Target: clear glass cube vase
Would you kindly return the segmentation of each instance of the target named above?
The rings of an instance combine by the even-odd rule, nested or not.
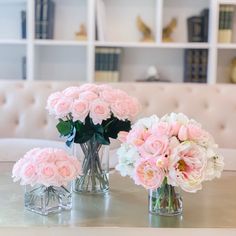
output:
[[[40,185],[38,184],[34,186],[26,185],[25,187],[24,204],[26,209],[33,212],[43,215],[47,215],[53,213],[58,213],[64,210],[70,210],[72,207],[72,187],[71,183],[68,183],[68,185],[59,187],[53,186],[46,187],[45,185]]]

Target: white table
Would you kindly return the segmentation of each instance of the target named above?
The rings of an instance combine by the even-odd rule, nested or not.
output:
[[[124,178],[115,173],[111,174],[110,182],[111,188],[110,194],[106,197],[96,196],[73,195],[73,199],[74,205],[72,211],[65,212],[45,217],[25,210],[23,206],[23,188],[17,183],[13,183],[11,177],[11,170],[13,162],[0,162],[0,236],[21,235],[27,236],[46,235],[66,235],[70,236],[79,235],[126,235],[135,234],[136,236],[148,234],[149,235],[184,235],[199,235],[203,233],[210,235],[236,235],[236,171],[231,168],[235,161],[230,159],[230,161],[227,165],[229,170],[223,172],[222,178],[212,181],[204,183],[203,189],[195,194],[183,193],[184,209],[182,216],[174,217],[169,217],[153,216],[147,212],[147,191],[142,188],[137,186],[128,178]],[[232,157],[234,152],[230,151],[225,151],[226,155]]]

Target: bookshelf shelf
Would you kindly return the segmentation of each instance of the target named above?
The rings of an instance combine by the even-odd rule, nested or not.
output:
[[[88,42],[86,41],[80,41],[64,40],[44,40],[38,39],[40,40],[34,40],[34,44],[36,45],[55,46],[87,46],[88,44]]]
[[[95,78],[96,50],[104,48],[121,50],[119,65],[120,81],[134,81],[145,78],[148,66],[156,66],[162,78],[175,82],[183,82],[185,70],[184,54],[187,49],[206,49],[208,53],[208,70],[207,75],[208,83],[229,83],[228,77],[230,61],[236,56],[236,0],[127,0],[51,0],[55,2],[54,23],[54,39],[35,39],[35,0],[0,0],[0,79],[12,79],[17,78],[22,79],[22,58],[27,57],[26,72],[28,80],[75,80],[93,82]],[[207,42],[188,42],[187,18],[199,15],[205,7],[209,9],[209,33]],[[235,4],[235,11],[232,43],[218,43],[219,14],[220,4]],[[154,38],[154,42],[141,42],[142,35],[137,27],[136,19],[139,14],[143,20],[151,28]],[[162,38],[162,30],[170,21],[173,17],[177,17],[177,25],[172,34],[173,42],[164,42]],[[95,30],[98,25],[97,7],[99,1],[103,1],[105,11],[100,17],[103,21],[104,38],[101,39],[99,32]],[[75,33],[79,31],[82,24],[86,27],[87,41],[76,41]],[[26,11],[27,23],[26,27],[27,39],[22,39],[22,26],[21,11]],[[6,61],[3,55],[7,55]],[[111,52],[110,57],[114,56]]]

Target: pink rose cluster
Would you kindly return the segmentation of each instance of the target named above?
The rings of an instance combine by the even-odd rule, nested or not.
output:
[[[80,174],[81,168],[80,163],[77,158],[72,156],[68,156],[66,152],[61,149],[46,148],[40,149],[41,148],[36,148],[27,152],[24,157],[17,161],[14,166],[12,172],[12,176],[15,182],[20,180],[21,185],[30,185],[41,184],[47,186],[65,186],[69,182],[76,178]]]
[[[171,113],[159,119],[156,115],[139,120],[128,133],[122,131],[119,135],[122,144],[117,153],[118,154],[119,162],[116,168],[123,176],[129,175],[134,180],[136,184],[141,185],[148,189],[154,189],[159,188],[165,178],[170,185],[179,187],[188,192],[195,192],[201,189],[203,181],[212,179],[216,177],[220,177],[224,165],[222,157],[215,152],[216,145],[211,135],[202,128],[200,124],[181,113]]]
[[[121,120],[131,120],[135,117],[139,110],[139,104],[137,100],[126,93],[118,89],[114,89],[107,85],[85,84],[78,87],[70,87],[60,92],[56,92],[50,95],[47,101],[46,109],[48,109],[50,114],[54,115],[58,119],[71,119],[72,117],[73,121],[78,121],[84,122],[86,117],[89,115],[92,120],[94,124],[101,124],[103,120],[110,118],[112,114],[117,118]]]

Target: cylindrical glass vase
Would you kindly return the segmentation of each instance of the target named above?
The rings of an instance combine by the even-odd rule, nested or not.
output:
[[[91,194],[103,194],[109,192],[109,145],[100,145],[94,137],[82,144],[74,144],[74,155],[79,159],[82,164],[82,173],[77,178],[74,182],[73,186],[73,190],[78,193]]]
[[[45,185],[40,185],[38,184],[34,186],[28,185],[25,186],[24,204],[26,209],[33,212],[43,215],[47,215],[51,213],[58,213],[64,210],[70,210],[72,207],[72,186],[70,182],[67,186],[63,186],[59,187],[53,186],[46,187]]]
[[[163,181],[162,185],[157,189],[153,190],[149,190],[149,212],[156,215],[171,216],[173,216],[181,214],[183,209],[183,204],[181,195],[178,187],[175,187],[166,183],[166,181]]]

